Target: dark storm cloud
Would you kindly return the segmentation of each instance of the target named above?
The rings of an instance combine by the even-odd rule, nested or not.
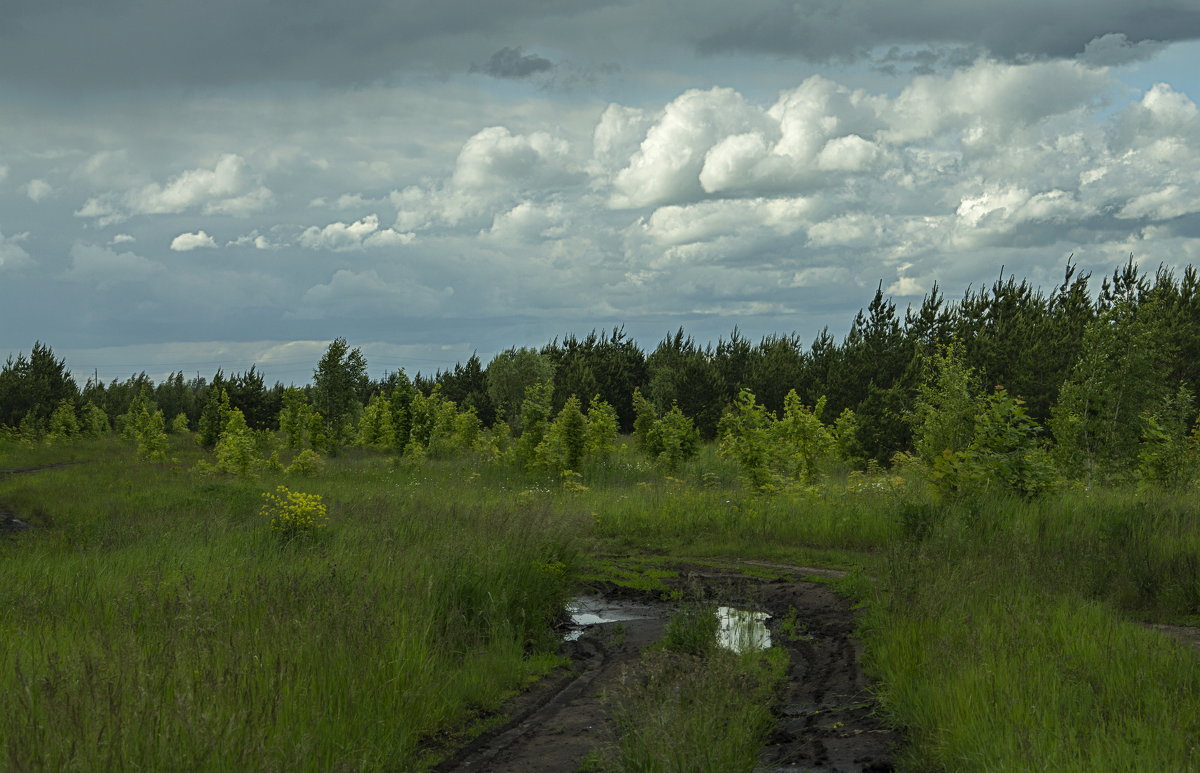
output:
[[[280,80],[337,84],[370,82],[411,67],[433,67],[449,73],[495,49],[484,41],[532,19],[545,24],[602,6],[592,0],[495,0],[486,3],[458,0],[437,3],[377,0],[295,0],[212,0],[206,3],[68,0],[52,3],[20,1],[6,3],[0,30],[0,83],[80,89],[178,83],[206,85]]]
[[[868,0],[801,0],[797,2],[776,0],[760,8],[748,10],[744,21],[700,39],[698,48],[704,53],[755,52],[795,57],[816,62],[855,60],[879,45],[976,44],[986,47],[993,56],[1009,60],[1082,55],[1090,42],[1108,35],[1124,35],[1124,44],[1131,47],[1147,41],[1168,42],[1200,38],[1200,9],[1193,0],[1167,0],[1149,5],[1121,0],[1021,0],[1004,3],[963,3],[958,0],[919,0],[903,3]]]
[[[495,52],[483,66],[473,64],[469,70],[474,73],[481,73],[500,78],[525,78],[537,73],[549,71],[553,68],[553,64],[550,60],[531,54],[524,54],[520,47],[505,47]]]
[[[936,73],[940,68],[955,69],[968,66],[979,58],[983,50],[976,46],[963,45],[947,47],[920,47],[914,50],[903,50],[895,45],[881,55],[876,55],[873,69],[889,75],[897,75],[903,72],[914,75],[928,75]]]
[[[508,47],[497,52],[497,41],[520,39],[531,45],[571,51],[583,64],[620,60],[636,70],[638,56],[687,51],[782,55],[815,61],[851,60],[890,45],[988,50],[994,57],[1010,59],[1081,56],[1093,41],[1106,39],[1089,52],[1095,62],[1131,60],[1153,53],[1146,41],[1168,42],[1200,37],[1200,11],[1195,0],[1164,0],[1149,6],[1127,0],[1017,0],[1005,3],[963,3],[958,0],[750,0],[734,5],[721,0],[661,0],[631,4],[616,0],[449,0],[439,3],[399,0],[216,0],[208,2],[94,0],[7,0],[0,26],[0,85],[83,92],[149,85],[222,85],[282,81],[336,85],[370,83],[404,72],[457,73],[474,61],[482,71],[502,77],[525,77],[551,68],[549,61]]]

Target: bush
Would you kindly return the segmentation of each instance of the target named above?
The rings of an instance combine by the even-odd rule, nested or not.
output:
[[[243,477],[250,476],[257,461],[254,436],[247,426],[240,409],[235,408],[230,411],[228,419],[216,445],[217,469]]]
[[[262,515],[268,519],[270,526],[283,540],[288,541],[300,537],[310,536],[325,526],[328,520],[327,509],[319,494],[309,494],[290,490],[285,486],[280,485],[272,492],[264,492],[263,497],[265,502],[261,509]]]
[[[684,462],[694,457],[698,451],[700,436],[691,417],[684,415],[676,403],[656,424],[656,434],[661,448],[657,456],[657,463],[664,472],[669,474],[677,471]]]
[[[90,437],[95,437],[109,432],[110,426],[108,417],[104,410],[89,400],[85,405],[82,412],[83,419],[81,430],[84,435]]]
[[[48,441],[54,443],[68,441],[80,433],[79,423],[77,419],[74,404],[68,400],[62,400],[50,416]]]
[[[319,473],[322,462],[320,455],[316,452],[310,449],[305,449],[296,456],[285,470],[285,474],[291,476],[314,477]]]

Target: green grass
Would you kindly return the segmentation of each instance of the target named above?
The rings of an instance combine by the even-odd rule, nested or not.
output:
[[[1195,542],[1200,525],[1184,499],[1163,498],[1151,502],[1121,492],[1094,492],[1088,495],[1068,494],[1033,503],[1001,499],[936,508],[920,539],[894,544],[878,586],[855,579],[856,592],[870,604],[864,631],[868,656],[886,711],[909,732],[908,769],[979,770],[1129,771],[1200,770],[1200,658],[1193,648],[1136,625],[1134,619],[1185,619],[1196,612]]]
[[[550,623],[571,591],[577,524],[545,506],[522,507],[498,491],[453,488],[457,471],[403,472],[377,460],[340,459],[323,477],[287,484],[325,497],[332,524],[312,542],[281,544],[258,512],[262,494],[278,481],[211,478],[134,463],[119,446],[109,446],[89,464],[14,477],[0,486],[0,497],[42,527],[0,543],[0,735],[4,764],[13,769],[89,770],[113,767],[239,769],[415,768],[426,754],[425,739],[459,727],[556,663]]]
[[[662,645],[647,651],[638,665],[622,679],[617,688],[606,697],[612,706],[616,738],[589,761],[587,769],[606,772],[683,773],[690,771],[719,771],[726,773],[755,770],[760,749],[775,721],[769,709],[788,670],[787,653],[777,648],[739,655],[716,646],[717,620],[712,606],[693,605],[684,607],[671,621]]]
[[[922,576],[922,587],[905,609],[875,610],[868,624],[868,651],[874,672],[883,681],[881,692],[885,707],[911,734],[908,762],[912,769],[1093,771],[1098,770],[1192,770],[1200,768],[1200,705],[1200,659],[1190,648],[1128,623],[1105,604],[1037,591],[1021,585],[967,578],[961,572]]]
[[[582,491],[557,480],[463,458],[400,466],[381,456],[350,449],[309,479],[266,473],[248,480],[194,471],[204,453],[184,437],[172,437],[172,464],[136,463],[129,445],[111,437],[50,448],[0,440],[0,469],[78,460],[84,463],[0,478],[0,500],[37,528],[0,539],[0,762],[10,769],[86,770],[116,767],[226,769],[421,769],[440,747],[556,663],[553,621],[579,583],[603,581],[670,593],[666,580],[683,564],[754,559],[852,570],[837,586],[863,603],[865,652],[889,718],[909,733],[908,770],[1200,770],[1200,656],[1137,621],[1200,622],[1200,518],[1192,495],[1073,488],[1034,502],[998,497],[946,504],[933,499],[918,484],[883,475],[831,480],[808,491],[748,493],[711,447],[670,478],[628,449],[584,472]],[[653,689],[617,700],[623,741],[595,764],[614,769],[675,770],[708,754],[719,770],[754,763],[757,732],[711,743],[720,728],[754,727],[769,705],[772,664],[719,653],[690,654],[666,647],[647,658],[642,681]],[[323,496],[331,522],[312,539],[282,545],[261,515],[262,493],[280,484]]]

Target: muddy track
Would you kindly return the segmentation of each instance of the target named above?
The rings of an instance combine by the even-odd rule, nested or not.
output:
[[[901,739],[877,717],[866,678],[859,667],[861,648],[853,637],[854,615],[847,602],[823,585],[794,578],[827,574],[810,568],[746,562],[748,566],[787,572],[788,578],[772,580],[749,578],[734,569],[692,568],[676,582],[689,595],[771,614],[767,624],[774,644],[787,649],[792,663],[789,679],[776,706],[777,724],[755,770],[773,773],[796,771],[892,771],[892,751]],[[638,661],[645,647],[661,639],[675,605],[648,594],[637,594],[621,588],[604,587],[584,602],[600,618],[623,618],[584,626],[577,641],[564,643],[564,653],[572,658],[572,668],[514,700],[506,709],[509,721],[480,737],[434,769],[438,773],[465,771],[574,771],[587,754],[612,739],[604,694]]]
[[[483,735],[435,768],[434,772],[469,771],[558,772],[575,770],[583,756],[610,738],[604,694],[606,687],[621,677],[622,672],[638,660],[643,649],[663,637],[670,607],[656,600],[614,599],[607,604],[603,595],[590,596],[591,609],[601,617],[623,618],[582,627],[576,640],[564,642],[562,653],[570,657],[573,664],[565,675],[553,676],[507,705],[508,722]]]
[[[30,524],[19,518],[15,512],[1,500],[0,502],[0,534],[11,534],[32,528]],[[0,480],[14,475],[70,466],[83,463],[73,461],[44,465],[5,469],[0,469]]]
[[[85,463],[80,461],[69,461],[43,465],[4,469],[0,469],[0,476],[5,476],[26,473],[72,466]]]

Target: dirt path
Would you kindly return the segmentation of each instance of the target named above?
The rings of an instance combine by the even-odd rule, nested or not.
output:
[[[1200,650],[1200,627],[1196,627],[1151,623],[1143,623],[1145,627],[1176,639],[1185,644]]]
[[[565,642],[563,652],[571,658],[573,666],[564,676],[554,677],[514,700],[506,710],[511,719],[500,728],[487,733],[433,770],[438,772],[469,771],[549,773],[575,770],[583,757],[608,737],[607,709],[603,702],[604,688],[620,677],[623,670],[637,661],[645,647],[662,638],[669,613],[667,605],[650,600],[598,596],[589,596],[588,614],[609,619],[582,627],[576,640]]]
[[[81,464],[84,462],[78,461],[68,461],[42,465],[16,468],[0,469],[0,476],[4,476],[25,473],[34,472],[43,470],[54,469]]]
[[[2,501],[0,501],[0,534],[9,534],[27,530],[32,525],[17,517],[16,513]],[[0,469],[0,478],[6,478],[13,475],[71,466],[82,463],[73,461],[45,465],[6,469]]]
[[[892,771],[891,751],[901,740],[872,713],[873,701],[859,666],[860,648],[852,637],[854,618],[847,602],[823,585],[793,578],[818,574],[813,569],[756,563],[756,567],[787,571],[789,578],[769,580],[746,577],[737,570],[694,568],[677,581],[681,588],[710,600],[770,614],[768,625],[774,645],[787,648],[792,664],[789,682],[777,706],[778,724],[760,760],[758,771],[781,773],[793,771]],[[575,619],[595,622],[583,626],[576,641],[564,643],[565,652],[572,658],[573,668],[516,699],[505,711],[511,718],[506,724],[484,735],[434,769],[439,773],[465,771],[560,772],[576,770],[586,754],[612,738],[603,694],[640,658],[643,648],[661,639],[674,604],[609,586],[582,600]]]

